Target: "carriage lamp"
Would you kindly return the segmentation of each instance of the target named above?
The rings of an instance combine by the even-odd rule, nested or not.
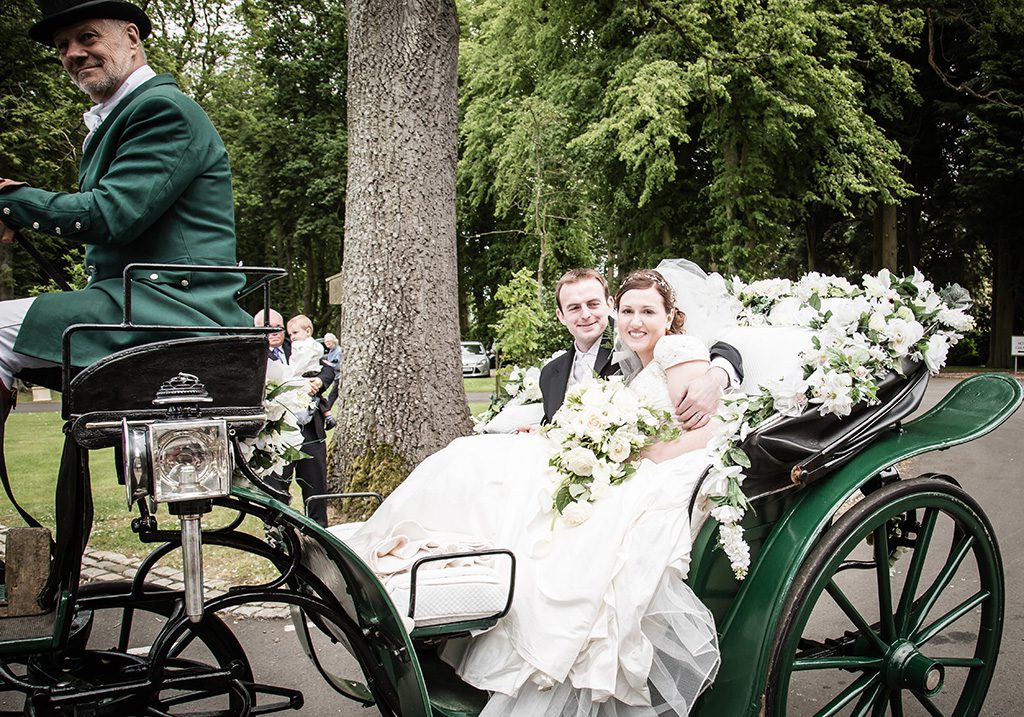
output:
[[[157,502],[175,502],[210,499],[230,494],[230,481],[232,469],[227,426],[225,420],[195,420],[149,424],[147,446],[152,468],[153,496]],[[126,462],[132,460],[126,455]]]
[[[202,514],[210,510],[210,499],[229,495],[231,474],[233,469],[229,447],[227,422],[223,420],[174,420],[134,426],[123,420],[124,475],[129,506],[150,494],[156,502],[173,504],[168,508],[180,520],[185,613],[192,622],[202,621],[204,608],[202,541]]]

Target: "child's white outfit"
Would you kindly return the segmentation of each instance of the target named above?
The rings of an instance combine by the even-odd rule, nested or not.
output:
[[[295,375],[302,376],[317,375],[320,371],[320,361],[324,355],[324,347],[312,338],[292,341],[289,365]],[[320,396],[313,395],[305,412],[295,417],[299,426],[307,424],[319,408]]]
[[[305,375],[310,372],[316,374],[320,373],[320,361],[324,354],[324,347],[318,342],[312,338],[292,341],[289,364],[296,375]]]

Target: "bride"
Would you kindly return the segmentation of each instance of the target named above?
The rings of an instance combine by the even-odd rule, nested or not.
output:
[[[548,438],[536,435],[488,435],[460,438],[424,461],[348,542],[381,576],[406,570],[418,556],[391,549],[397,545],[410,546],[411,536],[461,534],[466,542],[511,548],[517,559],[516,590],[511,612],[489,632],[448,643],[442,655],[468,684],[493,693],[482,715],[516,717],[556,716],[645,717],[666,714],[685,715],[715,676],[719,658],[713,617],[685,584],[692,540],[688,498],[708,462],[706,446],[715,429],[709,425],[647,448],[637,473],[594,504],[590,519],[576,526],[552,518],[552,492],[557,482],[547,467],[553,448]],[[706,372],[709,357],[705,342],[683,333],[684,318],[670,285],[658,271],[646,270],[628,275],[615,297],[619,340],[638,357],[642,368],[629,385],[654,406],[670,412],[688,382]]]

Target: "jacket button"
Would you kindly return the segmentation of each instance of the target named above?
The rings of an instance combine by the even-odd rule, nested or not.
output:
[[[41,227],[40,226],[39,222],[33,222],[32,224],[32,228],[36,230],[37,230]]]
[[[75,229],[80,230],[82,227],[82,225],[80,221],[76,221],[74,225],[75,227]]]
[[[58,226],[54,228],[54,231],[56,235],[61,235],[61,228]]]
[[[190,282],[186,279],[181,279],[180,283],[182,287],[188,287]]]
[[[159,277],[157,273],[151,273],[149,276],[150,280],[157,280]]]
[[[89,264],[87,267],[87,272],[90,274],[94,274],[96,273],[96,269],[95,265]]]
[[[3,214],[6,215],[10,215],[11,212],[10,207],[4,207],[3,210]]]

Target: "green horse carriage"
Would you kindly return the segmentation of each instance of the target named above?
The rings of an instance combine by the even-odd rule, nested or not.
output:
[[[217,613],[234,606],[272,602],[291,606],[300,643],[329,686],[340,695],[389,715],[467,717],[480,713],[488,696],[463,683],[437,653],[446,640],[494,626],[514,600],[514,555],[490,550],[498,576],[490,607],[452,611],[443,619],[422,614],[431,593],[444,588],[446,604],[458,603],[460,587],[420,584],[414,567],[407,593],[397,598],[345,543],[343,530],[325,530],[289,506],[286,498],[248,471],[238,443],[264,424],[265,330],[247,327],[188,338],[172,338],[119,353],[77,373],[65,365],[60,381],[67,437],[57,487],[56,542],[38,527],[12,531],[8,540],[5,602],[0,605],[0,698],[21,698],[12,715],[251,715],[300,708],[303,694],[291,687],[258,683],[245,648]],[[1001,559],[990,521],[953,476],[931,473],[904,480],[894,467],[910,458],[979,438],[1002,424],[1022,403],[1020,383],[1004,375],[978,375],[959,383],[932,409],[911,419],[923,396],[928,374],[922,367],[883,386],[880,404],[843,422],[808,414],[750,435],[744,445],[754,462],[744,489],[753,506],[742,525],[753,557],[746,580],[737,581],[708,520],[696,537],[688,582],[717,618],[722,663],[715,682],[693,709],[699,715],[784,715],[804,712],[811,693],[814,715],[980,714],[1000,652],[1005,593]],[[155,546],[130,582],[79,584],[82,557],[91,522],[88,450],[116,445],[138,538]],[[203,594],[202,545],[222,546],[267,560],[278,575],[264,584],[233,587],[219,596]],[[153,567],[171,553],[180,553],[186,579],[182,592],[154,585]],[[335,675],[331,650],[354,657],[358,673]],[[184,327],[138,327],[127,314],[121,329],[181,332]],[[203,519],[214,508],[232,518],[203,528]],[[96,640],[103,625],[115,625],[113,644]],[[263,524],[262,536],[241,528],[250,515]],[[276,272],[270,271],[253,285],[264,290]],[[95,326],[68,329],[66,348],[79,330],[97,330]],[[150,628],[140,650],[135,631]],[[229,480],[236,470],[246,475],[248,484]],[[125,275],[149,268],[136,264]]]

